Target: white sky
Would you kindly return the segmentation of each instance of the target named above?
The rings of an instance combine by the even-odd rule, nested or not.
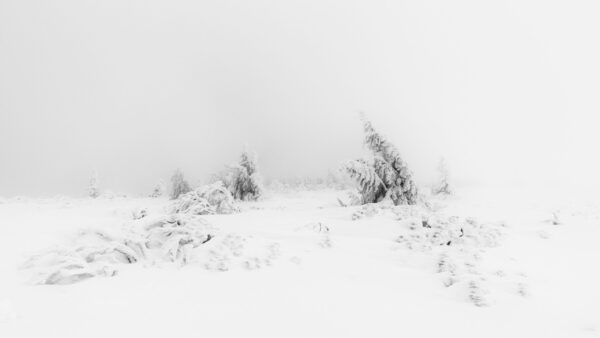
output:
[[[191,181],[200,181],[225,164],[236,161],[245,143],[258,153],[265,177],[324,175],[343,161],[362,155],[362,135],[357,113],[364,110],[376,126],[397,144],[421,184],[430,182],[439,157],[444,155],[457,182],[489,183],[558,182],[569,185],[599,182],[600,165],[597,158],[600,75],[600,6],[597,1],[483,1],[479,0],[347,1],[220,0],[216,1],[101,0],[0,0],[0,196],[19,194],[83,194],[92,169],[97,168],[103,188],[138,193],[147,193],[160,178],[167,180],[172,170],[180,166]]]

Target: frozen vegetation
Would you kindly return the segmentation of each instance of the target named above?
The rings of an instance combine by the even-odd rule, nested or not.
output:
[[[169,335],[195,338],[198,328],[209,337],[394,337],[401,333],[414,337],[449,336],[472,337],[593,337],[598,335],[600,306],[599,277],[595,268],[600,249],[596,243],[599,233],[600,207],[596,204],[555,202],[542,193],[530,195],[507,190],[464,189],[451,196],[424,196],[418,204],[395,205],[391,199],[374,204],[342,206],[338,203],[350,190],[303,186],[299,188],[278,184],[278,191],[266,189],[260,201],[236,201],[222,183],[216,183],[190,191],[172,202],[165,197],[144,198],[100,196],[94,199],[58,197],[49,199],[5,198],[0,204],[0,224],[11,224],[0,229],[0,292],[0,337],[48,336],[81,337],[135,336],[158,337]]]
[[[477,337],[597,337],[600,332],[600,275],[597,270],[600,206],[593,204],[555,199],[565,195],[496,188],[454,188],[444,161],[440,161],[438,179],[430,193],[418,192],[411,173],[396,148],[363,117],[364,143],[371,157],[344,163],[339,173],[329,172],[328,178],[262,182],[255,156],[244,150],[238,162],[213,176],[211,183],[192,188],[179,169],[173,174],[169,191],[161,181],[148,197],[132,197],[100,190],[97,172],[92,177],[86,198],[31,199],[23,197],[0,199],[0,250],[0,337],[33,337],[50,335],[64,337],[163,336],[196,337],[198,333],[211,337],[425,337],[440,336]]]
[[[391,199],[395,205],[406,204],[416,204],[418,196],[417,193],[417,188],[412,178],[412,175],[406,164],[401,157],[396,147],[374,129],[370,121],[363,115],[361,116],[365,135],[364,144],[372,152],[372,156],[369,160],[361,159],[348,162],[343,168],[351,178],[356,182],[361,198],[361,203],[363,204],[379,202],[385,199]]]

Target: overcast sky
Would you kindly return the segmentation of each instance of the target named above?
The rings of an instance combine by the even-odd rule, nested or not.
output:
[[[455,181],[466,183],[560,182],[565,185],[599,181],[600,166],[597,159],[600,76],[600,8],[595,1],[531,1],[431,0],[349,1],[217,0],[213,1],[103,0],[0,0],[0,195],[31,194],[83,194],[92,169],[98,170],[102,187],[117,191],[146,194],[159,179],[168,180],[173,169],[180,167],[191,181],[198,183],[227,163],[235,162],[245,143],[257,152],[263,174],[268,177],[323,176],[343,162],[363,154],[358,111],[364,111],[378,129],[396,143],[421,185],[431,181],[439,156],[445,156]]]

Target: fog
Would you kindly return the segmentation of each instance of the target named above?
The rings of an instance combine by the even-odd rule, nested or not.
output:
[[[199,183],[223,166],[236,161],[245,144],[257,153],[264,177],[324,176],[342,162],[364,154],[358,112],[365,112],[376,128],[396,143],[421,185],[432,181],[438,160],[444,155],[456,184],[556,184],[578,186],[597,183],[600,167],[596,154],[600,80],[599,7],[594,1],[478,1],[474,0],[384,1],[256,1],[58,0],[54,1],[0,0],[0,195],[83,194],[92,170],[97,170],[102,188],[133,193],[148,193],[160,178],[167,181],[174,168],[181,168],[192,182]]]

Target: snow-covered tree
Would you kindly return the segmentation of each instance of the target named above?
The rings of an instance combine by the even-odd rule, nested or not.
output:
[[[257,169],[256,158],[247,151],[243,151],[241,155],[240,162],[236,165],[230,166],[224,171],[214,176],[212,181],[222,181],[227,188],[236,200],[256,200],[262,195],[262,188],[261,179]]]
[[[366,146],[373,154],[372,160],[368,161],[361,159],[348,162],[343,168],[350,178],[356,182],[363,199],[363,203],[376,203],[388,197],[393,201],[395,205],[406,204],[415,204],[417,200],[417,189],[410,172],[395,146],[375,130],[370,122],[361,114],[365,136],[364,142]]]
[[[356,182],[362,199],[362,204],[379,202],[385,198],[386,194],[386,188],[382,180],[378,175],[372,164],[362,159],[350,161],[344,165],[344,169],[350,178]]]
[[[442,158],[438,165],[438,181],[433,189],[433,193],[435,194],[452,195],[452,190],[449,184],[448,179],[448,175],[449,177],[447,166],[444,158]]]
[[[94,170],[90,179],[88,187],[88,196],[92,198],[95,198],[99,197],[100,193],[99,186],[98,175],[97,171]]]
[[[161,179],[155,186],[150,196],[155,198],[163,196],[166,190],[166,187],[163,181]]]
[[[260,182],[260,178],[257,171],[256,156],[250,155],[248,151],[243,151],[238,165],[233,167],[234,171],[233,180],[231,183],[230,190],[235,198],[241,200],[256,200],[261,196],[262,190]]]
[[[171,178],[172,187],[171,188],[171,199],[177,199],[179,196],[188,192],[191,190],[190,186],[188,182],[184,180],[183,174],[181,170],[177,169]]]

